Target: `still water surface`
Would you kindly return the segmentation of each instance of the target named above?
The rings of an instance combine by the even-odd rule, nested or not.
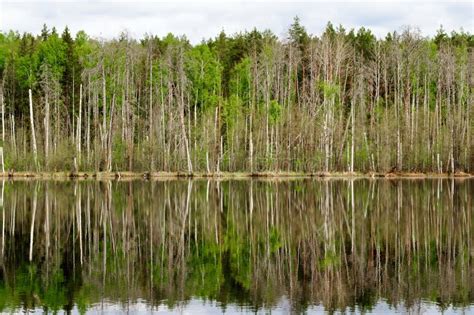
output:
[[[336,312],[351,313],[474,313],[474,180],[433,179],[417,180],[358,179],[354,180],[299,179],[295,180],[262,180],[76,181],[1,181],[0,312],[101,313],[182,313],[186,314],[255,313],[287,314]]]

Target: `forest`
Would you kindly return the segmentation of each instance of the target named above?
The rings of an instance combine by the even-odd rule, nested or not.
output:
[[[472,172],[474,165],[473,115],[474,111],[474,35],[462,30],[449,33],[440,28],[435,36],[425,37],[417,29],[406,27],[378,39],[368,28],[348,29],[328,23],[322,34],[311,35],[296,16],[285,35],[278,36],[270,31],[253,30],[230,35],[223,31],[214,38],[193,45],[186,37],[169,34],[165,38],[147,34],[141,39],[134,39],[125,31],[114,39],[93,38],[81,30],[75,35],[66,27],[62,32],[44,25],[39,35],[3,30],[0,34],[0,67],[1,139],[5,160],[5,171],[26,171],[39,172],[80,171],[111,172],[115,171],[182,172],[187,173],[254,172],[386,172],[393,171],[439,173]]]

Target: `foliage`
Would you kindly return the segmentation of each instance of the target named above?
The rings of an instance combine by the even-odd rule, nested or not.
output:
[[[148,35],[138,41],[125,32],[113,39],[95,39],[82,30],[73,35],[67,27],[61,32],[44,24],[38,35],[14,32],[0,32],[0,79],[5,111],[5,157],[9,169],[33,171],[33,139],[37,143],[39,168],[44,171],[70,171],[75,157],[81,170],[182,171],[185,165],[196,171],[309,171],[347,171],[348,161],[355,160],[354,171],[362,172],[391,170],[433,172],[472,172],[474,139],[470,134],[474,112],[471,83],[472,54],[474,35],[463,30],[448,32],[442,28],[430,39],[409,26],[378,39],[369,28],[349,29],[328,23],[319,37],[310,33],[296,16],[285,37],[280,39],[270,31],[256,29],[231,35],[221,32],[214,38],[192,45],[186,37],[169,34],[163,37]],[[30,118],[29,89],[32,93],[33,122]]]

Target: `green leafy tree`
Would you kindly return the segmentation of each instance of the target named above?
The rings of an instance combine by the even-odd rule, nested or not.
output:
[[[195,105],[204,110],[217,106],[218,100],[219,100],[221,79],[221,67],[219,62],[206,44],[202,44],[192,48],[187,52],[186,65],[187,74],[190,81],[194,103]]]

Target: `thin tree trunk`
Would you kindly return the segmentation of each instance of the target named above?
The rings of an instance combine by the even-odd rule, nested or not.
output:
[[[16,138],[15,123],[15,119],[13,114],[10,115],[11,127],[11,142],[13,150],[13,154],[15,155],[17,154],[16,143]]]
[[[79,165],[81,162],[81,144],[82,118],[82,113],[83,87],[81,83],[80,86],[80,90],[79,109],[79,114],[77,122],[76,144],[77,156]]]
[[[193,173],[193,168],[191,159],[190,155],[188,139],[186,132],[186,130],[184,118],[184,104],[181,105],[180,116],[180,120],[182,135],[185,143],[186,157],[187,159],[188,173],[191,174]],[[182,97],[181,102],[183,102],[184,101]]]
[[[150,155],[150,172],[153,171],[154,167],[154,155],[153,148],[154,144],[153,137],[154,133],[153,132],[153,83],[152,58],[150,53],[149,62],[150,63],[149,70],[149,78],[150,82],[149,91],[149,133]]]
[[[112,105],[110,114],[109,129],[107,133],[108,137],[107,142],[107,171],[111,173],[112,167],[112,148],[113,142],[112,144],[113,138],[113,125],[115,105],[115,94],[113,94],[112,99]]]
[[[350,168],[350,172],[353,173],[354,171],[354,161],[355,141],[355,101],[353,100],[351,107],[351,155]]]
[[[91,103],[90,84],[90,74],[88,77],[88,84],[87,89],[88,87],[87,107],[87,120],[86,139],[86,144],[87,160],[87,164],[89,168],[90,158],[90,149],[91,136],[90,132],[91,126],[91,118],[90,120],[91,112]]]
[[[1,111],[2,111],[1,115],[2,119],[2,146],[6,145],[5,144],[5,108],[3,90],[3,86],[1,90],[0,89],[1,107]]]
[[[104,66],[102,66],[102,93],[102,100],[103,98],[102,104],[103,108],[102,109],[103,114],[102,131],[102,148],[105,152],[107,143],[106,140],[107,140],[106,135],[107,126],[106,125],[106,116],[107,112],[106,105],[106,82]]]
[[[32,93],[31,89],[29,89],[29,101],[30,115],[30,119],[32,136],[32,140],[34,159],[36,168],[38,168],[37,151],[36,137],[35,133],[34,120],[33,108]]]
[[[50,137],[50,112],[49,95],[49,91],[46,91],[45,96],[45,118],[44,122],[45,128],[45,161],[46,165],[48,165],[49,157]]]
[[[184,52],[180,51],[180,69],[179,67],[180,75],[179,77],[180,81],[180,107],[179,114],[180,124],[181,130],[185,145],[186,157],[187,159],[188,173],[191,174],[193,173],[193,168],[190,153],[188,137],[186,130],[184,115],[185,106],[184,95],[184,68],[183,53]]]
[[[249,125],[249,154],[250,172],[252,173],[254,172],[253,157],[254,152],[252,151],[254,150],[253,145],[253,138],[252,125],[253,120],[252,113],[250,114]]]

